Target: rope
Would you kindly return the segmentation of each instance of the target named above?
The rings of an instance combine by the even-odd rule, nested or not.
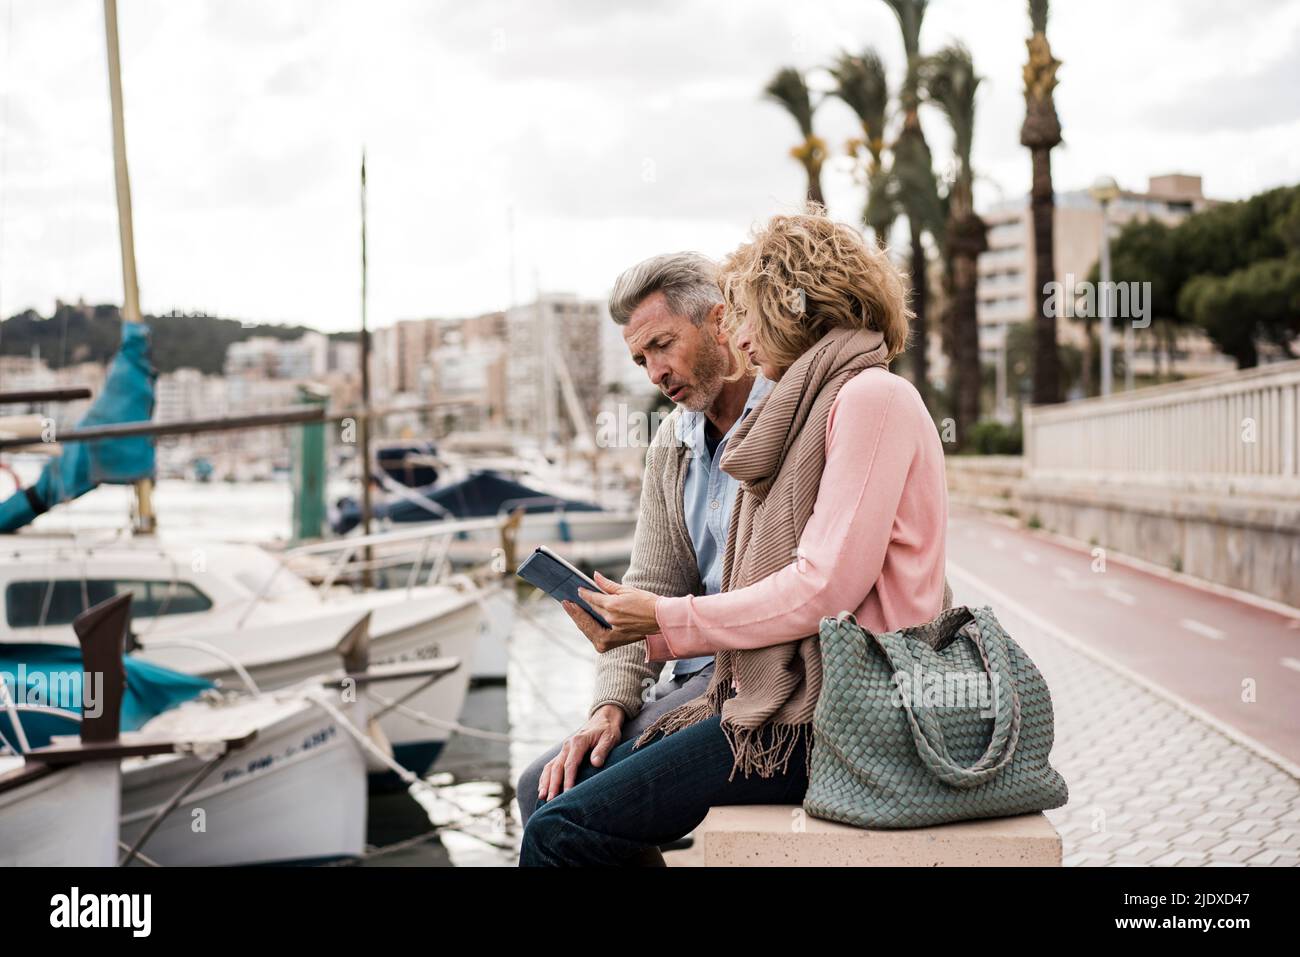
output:
[[[384,707],[424,725],[454,732],[468,737],[505,743],[552,744],[552,739],[523,738],[505,733],[470,727],[455,721],[438,718],[387,698],[372,690],[366,690],[367,697]]]
[[[414,799],[416,792],[422,792],[434,800],[446,802],[456,808],[463,816],[471,818],[482,817],[491,812],[472,812],[444,794],[436,787],[402,766],[380,748],[326,697],[323,690],[307,693],[304,697],[335,719],[343,728],[364,750],[397,775],[408,787],[408,791]]]
[[[331,702],[324,697],[324,693],[309,692],[303,697],[323,710],[342,726],[343,730],[353,738],[363,749],[400,778],[414,797],[415,791],[423,791],[437,799],[437,789],[410,771],[381,749],[344,714]]]
[[[526,610],[523,603],[516,603],[516,610],[526,621],[548,641],[569,655],[582,661],[588,665],[591,661],[590,656],[579,651],[559,639],[540,623],[538,619],[530,610]]]
[[[518,673],[530,686],[537,700],[561,726],[567,726],[573,723],[572,718],[561,715],[552,705],[538,685],[529,675],[526,669],[521,664]],[[518,659],[510,655],[511,660],[518,663]]]
[[[160,863],[149,857],[142,852],[137,850],[134,857],[147,867],[163,867]],[[119,840],[118,845],[119,849],[124,852],[128,852],[131,850],[124,841]]]

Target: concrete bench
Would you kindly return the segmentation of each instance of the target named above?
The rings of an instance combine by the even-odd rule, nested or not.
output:
[[[1062,841],[1053,824],[1041,813],[903,830],[875,830],[863,829],[814,818],[793,805],[715,806],[693,834],[698,851],[692,862],[707,866],[1061,866]]]

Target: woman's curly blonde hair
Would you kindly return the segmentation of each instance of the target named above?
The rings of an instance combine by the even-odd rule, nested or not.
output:
[[[850,226],[832,221],[818,208],[804,214],[778,215],[753,231],[752,238],[724,260],[719,278],[725,303],[724,326],[732,335],[751,313],[756,321],[750,325],[758,347],[770,362],[785,369],[834,327],[865,328],[882,332],[890,361],[906,347],[912,313],[907,304],[907,283],[887,255]]]

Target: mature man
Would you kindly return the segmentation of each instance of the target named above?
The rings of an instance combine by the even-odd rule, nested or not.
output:
[[[772,387],[772,382],[751,373],[729,382],[740,361],[721,327],[723,308],[714,262],[690,252],[656,256],[625,271],[616,282],[610,298],[611,317],[620,324],[633,361],[644,368],[652,383],[679,407],[662,422],[647,451],[637,528],[625,584],[666,596],[713,594],[720,590],[729,519],[738,484],[718,466],[735,426]],[[599,767],[617,744],[640,735],[660,714],[705,692],[712,673],[713,657],[674,661],[663,667],[646,663],[644,640],[602,654],[597,661],[595,699],[585,726],[527,768],[518,782],[517,797],[525,824],[542,798],[548,800],[573,786],[584,759]],[[590,638],[600,627],[580,611],[570,617]]]

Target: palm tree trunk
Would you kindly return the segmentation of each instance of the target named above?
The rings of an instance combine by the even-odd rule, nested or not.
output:
[[[807,196],[808,202],[824,206],[825,204],[820,179],[820,171],[806,166],[808,179]]]
[[[959,253],[953,256],[954,300],[952,305],[953,321],[953,350],[956,369],[956,393],[955,406],[959,447],[967,449],[972,431],[979,418],[980,408],[981,369],[976,304],[976,287],[977,277],[976,260],[967,253]]]
[[[928,327],[927,316],[928,290],[927,263],[922,236],[922,224],[915,218],[909,218],[909,226],[911,233],[911,266],[912,308],[914,315],[913,326],[915,337],[912,354],[913,383],[928,406],[930,398],[928,372]]]
[[[1035,355],[1033,381],[1033,403],[1046,404],[1061,401],[1059,356],[1057,350],[1056,317],[1049,305],[1051,284],[1054,280],[1053,245],[1053,220],[1054,202],[1049,149],[1036,147],[1032,152],[1032,170],[1031,209],[1035,255],[1035,296],[1037,303],[1035,322]]]

